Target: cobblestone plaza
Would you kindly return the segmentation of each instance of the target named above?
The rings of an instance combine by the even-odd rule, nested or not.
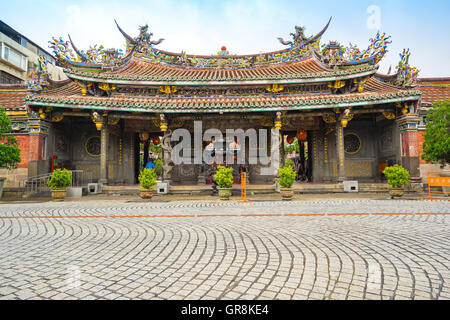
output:
[[[210,201],[128,202],[119,199],[80,202],[0,203],[0,299],[295,299],[450,299],[450,250],[450,207],[448,201],[436,201],[345,199],[284,202],[264,201],[249,203]]]

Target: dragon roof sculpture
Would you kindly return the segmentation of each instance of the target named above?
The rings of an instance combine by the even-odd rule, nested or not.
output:
[[[291,41],[286,41],[282,39],[284,38],[278,38],[278,39],[283,45],[287,45],[293,48],[298,47],[302,48],[309,45],[319,41],[322,36],[328,28],[331,22],[332,18],[331,16],[326,26],[317,35],[309,37],[309,38],[305,36],[304,32],[305,28],[303,27],[295,26],[295,35],[294,33],[290,33],[291,36],[293,40]]]

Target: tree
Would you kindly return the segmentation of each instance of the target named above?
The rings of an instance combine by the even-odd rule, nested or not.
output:
[[[423,152],[422,159],[423,159],[429,162],[438,162],[443,167],[450,162],[450,100],[447,100],[434,103],[433,107],[427,116],[426,121],[426,132],[424,137]]]
[[[18,146],[16,138],[7,134],[12,132],[11,121],[7,115],[3,106],[0,106],[0,167],[5,167],[9,169],[15,168],[21,160],[20,155],[20,150]]]

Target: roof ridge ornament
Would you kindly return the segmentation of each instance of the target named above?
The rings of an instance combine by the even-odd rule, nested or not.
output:
[[[398,85],[411,87],[416,85],[418,76],[420,71],[417,67],[413,67],[409,66],[410,48],[402,50],[404,51],[399,55],[401,59],[396,67],[397,72],[397,76],[396,83]]]
[[[321,36],[323,35],[328,28],[332,19],[332,17],[331,16],[326,26],[317,35],[309,37],[310,38],[306,37],[304,33],[305,27],[303,27],[295,26],[295,35],[294,33],[290,33],[291,36],[293,40],[291,41],[286,41],[282,39],[284,38],[276,38],[284,45],[288,45],[292,48],[303,48],[311,44],[313,44],[320,41]]]
[[[330,43],[323,48],[322,53],[328,63],[332,65],[355,65],[359,63],[367,63],[371,65],[377,65],[388,51],[387,50],[387,46],[393,42],[389,40],[392,36],[386,36],[386,32],[381,34],[378,30],[376,37],[370,39],[370,44],[366,50],[362,51],[354,44],[350,43],[348,47],[344,47],[335,41],[330,41]]]
[[[151,40],[153,33],[148,33],[148,24],[139,27],[139,34],[137,37],[133,38],[123,31],[118,24],[116,20],[114,20],[119,30],[126,39],[127,41],[127,52],[135,50],[135,53],[141,54],[145,54],[150,50],[151,52],[152,47],[157,45],[166,39],[162,38],[156,41]]]

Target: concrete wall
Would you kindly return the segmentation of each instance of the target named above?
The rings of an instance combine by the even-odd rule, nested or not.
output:
[[[39,57],[37,53],[37,48],[34,47],[26,48],[16,42],[2,33],[0,33],[0,43],[3,42],[10,47],[28,58],[29,66],[31,62],[38,65]],[[10,66],[0,59],[0,70],[8,73],[26,82],[28,73],[31,70],[26,70],[24,71]],[[48,66],[48,70],[53,80],[63,80],[67,78],[61,68],[59,68],[49,63]],[[27,45],[32,46],[30,43]]]

